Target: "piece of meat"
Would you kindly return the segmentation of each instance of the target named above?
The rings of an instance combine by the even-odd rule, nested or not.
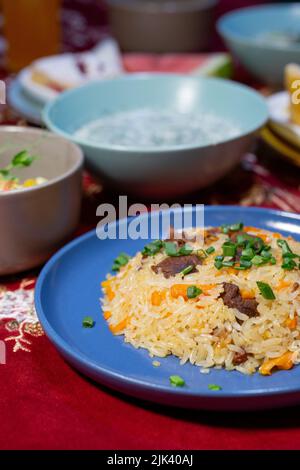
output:
[[[193,266],[191,273],[197,272],[196,266],[201,264],[200,258],[196,255],[185,255],[187,256],[169,257],[166,258],[157,265],[152,266],[152,270],[157,274],[162,273],[165,278],[169,278],[181,272],[186,268],[190,266]]]
[[[169,239],[168,239],[164,241],[171,242],[175,242],[179,248],[185,245],[185,244],[192,243],[196,242],[196,236],[192,237],[193,238],[188,238],[184,231],[182,232],[181,237],[182,238],[176,238],[175,235],[176,233],[174,227],[170,227],[170,230]]]
[[[218,240],[218,236],[217,235],[221,233],[221,229],[218,227],[215,227],[205,230],[204,240],[205,244],[209,244],[214,242]]]
[[[241,294],[239,287],[234,284],[223,282],[224,291],[220,296],[223,300],[224,305],[228,306],[230,308],[235,308],[242,313],[246,314],[250,317],[255,317],[260,315],[257,309],[258,303],[255,298],[251,299],[244,299]]]
[[[300,286],[300,284],[297,282],[296,281],[293,285],[292,289],[292,293],[296,292],[299,288]]]
[[[247,355],[246,351],[242,351],[244,352],[235,352],[234,356],[232,361],[235,366],[240,365],[246,362],[248,358],[248,353]]]

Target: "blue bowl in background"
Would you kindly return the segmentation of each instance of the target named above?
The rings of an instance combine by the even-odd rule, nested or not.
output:
[[[275,85],[283,85],[284,69],[288,63],[300,63],[300,5],[295,3],[288,3],[286,4],[274,4],[250,7],[236,10],[224,15],[219,21],[217,27],[227,46],[246,68],[250,72],[264,83]],[[290,41],[282,41],[282,35],[290,38]]]
[[[66,137],[81,146],[86,156],[88,167],[97,175],[103,178],[119,190],[148,197],[169,197],[187,193],[209,185],[225,175],[239,160],[243,153],[249,149],[254,137],[254,133],[264,125],[268,117],[268,110],[264,98],[250,88],[226,80],[165,74],[137,74],[112,80],[94,82],[62,94],[45,108],[43,117],[46,124],[51,130]],[[175,113],[202,113],[204,120],[206,114],[213,113],[226,121],[235,122],[239,129],[235,137],[226,137],[218,144],[203,145],[193,144],[182,146],[148,148],[130,147],[118,145],[101,145],[77,138],[74,134],[80,127],[96,119],[121,111],[128,111],[145,108],[160,110],[170,110]]]

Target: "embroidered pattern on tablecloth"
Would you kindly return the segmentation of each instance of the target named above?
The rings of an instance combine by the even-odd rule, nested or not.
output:
[[[42,336],[44,333],[38,319],[34,304],[34,291],[35,279],[24,279],[16,290],[9,290],[4,286],[0,284],[0,320],[4,325],[6,330],[9,334],[4,340],[12,343],[14,353],[20,350],[30,352],[30,347],[32,343],[29,338],[30,336],[37,337]]]

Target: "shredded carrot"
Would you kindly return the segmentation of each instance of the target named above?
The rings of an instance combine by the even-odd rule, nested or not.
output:
[[[187,290],[189,286],[185,284],[174,284],[176,285],[172,285],[170,291],[172,297],[175,298],[182,297],[186,300],[188,300],[187,294]]]
[[[112,333],[115,334],[119,333],[125,329],[128,324],[130,319],[127,316],[126,318],[117,324],[113,325],[109,325],[109,327]]]
[[[163,291],[154,291],[151,296],[151,302],[153,306],[160,306],[164,299],[165,299],[166,295],[167,294]]]
[[[279,283],[277,287],[277,290],[281,290],[286,288],[290,286],[291,284],[291,282],[287,281],[286,282],[283,278]]]
[[[228,273],[227,274],[231,275],[235,275],[239,273],[233,268],[228,268],[224,270]]]
[[[182,297],[186,300],[188,300],[187,293],[187,289],[193,285],[190,286],[185,284],[176,284],[172,286],[171,287],[170,292],[172,297],[175,298]],[[208,284],[206,285],[197,285],[195,286],[202,290],[201,291],[205,293],[217,286],[215,285],[217,284]]]
[[[246,232],[250,231],[251,232],[262,232],[262,229],[261,229],[257,227],[249,226],[245,226],[243,230]]]
[[[217,284],[207,284],[205,285],[197,285],[197,287],[198,287],[204,292],[210,291],[211,290],[217,286]]]
[[[173,314],[171,312],[167,312],[164,316],[163,318],[167,318],[171,316]]]
[[[244,226],[244,231],[247,232],[249,232],[248,231],[258,235],[264,242],[266,242],[270,240],[270,238],[268,234],[263,233],[263,229],[258,228],[250,226],[246,226],[245,228]]]
[[[105,292],[110,302],[115,296],[115,294],[111,287],[111,280],[105,280],[107,281],[103,281],[101,284],[103,288],[104,290],[105,288]]]
[[[273,233],[273,238],[278,239],[280,239],[282,237],[280,233]]]
[[[285,324],[289,329],[294,330],[297,328],[298,320],[296,315],[293,319],[289,318],[286,320]]]
[[[244,299],[251,299],[255,298],[255,294],[253,290],[251,290],[241,289],[241,294]]]
[[[291,369],[294,365],[294,363],[292,359],[294,353],[293,353],[289,351],[287,352],[281,356],[273,359],[266,360],[262,365],[259,370],[262,375],[271,375],[273,369],[276,368],[283,370],[287,370]]]
[[[110,315],[112,315],[110,311],[105,311],[103,314],[103,315],[106,321],[107,320],[112,316]]]

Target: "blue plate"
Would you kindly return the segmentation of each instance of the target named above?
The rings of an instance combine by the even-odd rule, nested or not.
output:
[[[147,352],[141,349],[137,350],[130,345],[124,343],[122,336],[113,336],[103,318],[99,301],[101,295],[100,282],[104,280],[111,267],[113,259],[122,251],[133,255],[147,243],[145,240],[110,240],[100,241],[94,231],[75,240],[59,251],[47,264],[42,271],[37,283],[35,298],[38,316],[47,335],[63,356],[78,370],[100,383],[127,394],[144,399],[175,406],[220,410],[233,410],[267,408],[294,404],[300,401],[300,367],[296,367],[290,371],[280,371],[267,378],[257,374],[246,376],[238,372],[212,369],[208,375],[201,374],[198,367],[188,364],[180,366],[178,358],[172,356],[160,360],[162,366],[155,368]],[[292,214],[264,209],[223,206],[205,208],[205,225],[211,226],[242,221],[246,224],[291,235],[300,241],[300,215]],[[176,374],[182,376],[187,384],[182,388],[174,388],[169,383],[169,376]],[[95,319],[97,325],[92,329],[82,328],[83,317],[88,315]],[[210,391],[208,384],[217,384],[223,388],[219,391]],[[127,224],[127,218],[116,224],[121,227]],[[149,221],[149,215],[145,213],[144,217]]]
[[[8,91],[8,100],[11,107],[29,122],[33,124],[39,125],[43,125],[42,115],[42,111],[44,106],[39,102],[35,100],[31,97],[24,91],[19,78],[17,77],[10,85]]]

